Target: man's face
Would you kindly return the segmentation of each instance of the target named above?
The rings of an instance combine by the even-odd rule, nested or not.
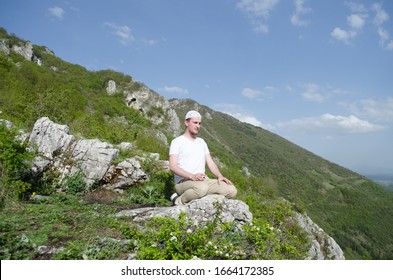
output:
[[[185,121],[185,123],[187,127],[187,129],[190,133],[195,135],[199,133],[202,121],[200,117],[194,117]]]

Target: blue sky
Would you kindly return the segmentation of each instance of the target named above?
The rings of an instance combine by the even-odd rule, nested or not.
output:
[[[331,161],[363,174],[385,173],[393,175],[393,54],[393,1],[353,0],[331,0],[327,1],[309,0],[141,0],[92,1],[82,0],[36,0],[2,0],[0,6],[0,26],[12,33],[37,45],[47,46],[60,58],[83,66],[90,70],[113,69],[129,75],[167,98],[190,98],[215,110],[229,114],[241,120],[269,130]]]

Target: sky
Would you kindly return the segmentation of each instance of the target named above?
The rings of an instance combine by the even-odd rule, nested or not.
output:
[[[83,66],[90,70],[112,69],[131,76],[166,98],[190,98],[217,111],[223,112],[243,121],[268,130],[330,161],[365,175],[382,174],[393,174],[393,3],[389,0],[229,0],[118,0],[114,1],[104,0],[0,0],[0,26],[9,32],[36,45],[46,46],[63,60]]]

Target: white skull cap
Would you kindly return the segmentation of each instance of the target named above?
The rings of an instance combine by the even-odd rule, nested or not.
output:
[[[185,120],[195,117],[200,117],[201,119],[201,116],[199,112],[192,110],[188,112],[187,113],[185,117]]]

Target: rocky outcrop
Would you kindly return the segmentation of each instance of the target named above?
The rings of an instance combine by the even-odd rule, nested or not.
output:
[[[165,124],[170,132],[174,135],[178,134],[180,130],[180,122],[178,117],[175,111],[171,106],[169,102],[166,98],[160,96],[156,93],[152,91],[144,86],[139,90],[131,92],[125,92],[125,101],[128,106],[133,108],[139,111],[148,119],[155,125],[161,125]]]
[[[54,170],[60,173],[62,179],[78,172],[82,172],[86,184],[88,188],[97,182],[102,182],[106,188],[120,191],[130,186],[144,182],[149,179],[147,175],[142,169],[139,161],[144,159],[128,158],[117,164],[112,163],[119,156],[119,150],[111,144],[95,139],[77,139],[72,135],[68,134],[69,130],[68,126],[56,124],[46,117],[37,120],[30,135],[29,141],[33,149],[36,149],[40,156],[37,157],[33,163],[33,171],[37,173],[45,172],[47,170]],[[129,148],[133,145],[127,145]]]
[[[112,190],[122,190],[127,188],[128,186],[133,185],[137,182],[143,182],[149,179],[148,178],[147,174],[143,171],[139,161],[134,158],[128,158],[116,165],[111,165],[103,177],[102,181],[105,182],[105,188]]]
[[[116,82],[112,80],[109,80],[108,83],[106,90],[109,96],[110,95],[114,95],[116,92],[117,87],[116,86]]]
[[[296,213],[296,217],[299,224],[307,233],[312,245],[309,251],[309,257],[306,259],[313,260],[345,260],[344,254],[342,250],[335,240],[326,233],[305,214]]]
[[[29,142],[33,144],[37,149],[41,155],[49,159],[54,159],[58,155],[65,152],[71,143],[75,141],[75,137],[69,134],[69,127],[65,125],[60,125],[53,122],[47,117],[44,117],[37,120],[30,135]]]
[[[187,217],[196,222],[201,223],[213,220],[220,210],[220,222],[236,222],[239,226],[252,221],[252,215],[247,204],[239,200],[227,199],[223,196],[219,195],[209,195],[200,199],[194,200],[185,205],[168,207],[152,207],[123,210],[115,215],[119,217],[129,217],[133,222],[138,222],[150,219],[154,217],[167,217],[177,219],[182,212],[186,213]],[[345,258],[342,250],[332,237],[327,234],[305,214],[296,213],[296,219],[300,227],[306,231],[311,244],[307,260],[344,260]]]
[[[71,155],[71,160],[79,164],[78,166],[83,172],[86,177],[87,184],[92,185],[96,181],[100,181],[104,176],[111,165],[113,160],[118,157],[119,150],[113,147],[113,145],[101,141],[97,139],[84,139],[77,141],[70,147]]]
[[[185,212],[190,219],[199,223],[201,223],[214,220],[215,216],[219,213],[221,222],[235,222],[240,225],[252,221],[252,214],[249,210],[248,205],[241,201],[232,199],[228,199],[221,195],[209,195],[199,199],[194,200],[185,205],[174,206],[170,207],[152,207],[127,210],[123,210],[115,215],[119,217],[124,216],[129,217],[134,221],[141,221],[149,219],[153,217],[164,217],[177,218],[181,212]]]
[[[8,40],[4,39],[0,40],[0,51],[4,52],[7,55],[9,55],[11,50],[20,55],[25,59],[34,62],[40,66],[42,66],[42,60],[34,54],[33,48],[33,44],[30,42],[21,42],[21,43],[17,45],[12,45],[10,48],[8,45]]]

